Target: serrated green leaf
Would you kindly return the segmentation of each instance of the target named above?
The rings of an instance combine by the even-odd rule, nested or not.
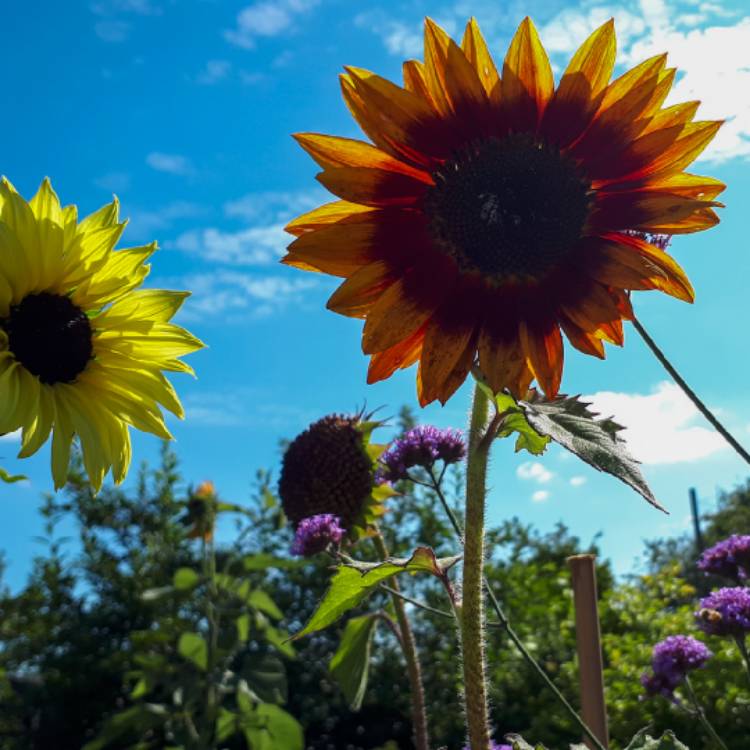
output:
[[[0,481],[7,483],[14,483],[28,479],[23,475],[12,475],[4,469],[0,467]]]
[[[252,713],[243,715],[241,720],[246,740],[252,750],[303,750],[304,740],[302,729],[298,722],[288,713],[276,705],[262,703],[257,705]]]
[[[338,648],[329,665],[329,670],[338,681],[352,711],[358,711],[361,707],[368,681],[372,639],[377,625],[378,619],[374,614],[370,614],[353,618],[348,621]]]
[[[598,470],[611,474],[634,489],[656,508],[665,510],[654,497],[639,468],[639,463],[627,452],[625,442],[618,434],[623,428],[611,419],[596,419],[597,414],[588,409],[589,404],[574,397],[561,396],[551,400],[544,400],[538,395],[530,400],[518,402],[530,424],[539,432],[547,436]]]
[[[208,648],[205,640],[200,634],[192,632],[181,633],[178,643],[178,653],[200,669],[205,671],[207,667],[208,657]]]
[[[689,748],[677,739],[672,731],[668,729],[660,738],[652,738],[645,729],[638,732],[628,745],[625,750],[689,750]]]
[[[340,566],[332,579],[327,591],[307,625],[292,638],[296,639],[329,626],[349,610],[356,606],[383,581],[392,576],[406,571],[411,573],[424,572],[440,577],[461,558],[456,557],[437,559],[432,549],[425,547],[418,547],[409,558],[400,559],[394,558],[378,563],[369,563],[348,559],[344,565]]]
[[[194,569],[187,567],[181,567],[175,571],[173,578],[173,585],[176,590],[185,591],[193,588],[200,582],[200,576]]]
[[[283,662],[273,654],[267,654],[260,656],[256,654],[247,654],[243,660],[241,674],[250,689],[263,703],[285,703],[287,699],[287,683],[286,672]]]

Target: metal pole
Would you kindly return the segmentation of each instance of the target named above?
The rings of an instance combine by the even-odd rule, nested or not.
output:
[[[690,488],[689,491],[691,510],[696,546],[699,553],[703,552],[704,548],[704,544],[700,524],[700,519],[697,494],[695,488]]]
[[[604,746],[608,748],[608,729],[606,707],[604,693],[603,664],[597,603],[597,592],[595,572],[595,556],[589,554],[572,556],[567,559],[571,572],[575,611],[577,649],[579,661],[579,672],[582,714],[584,720]],[[593,744],[587,737],[583,740],[589,748],[593,748]]]

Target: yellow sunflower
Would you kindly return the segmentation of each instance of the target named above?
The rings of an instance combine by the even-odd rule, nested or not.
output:
[[[85,467],[92,485],[97,491],[110,468],[115,482],[124,480],[131,458],[129,426],[171,439],[158,404],[183,417],[179,398],[161,370],[193,372],[179,357],[201,348],[203,344],[185,330],[169,322],[189,293],[139,288],[151,268],[145,262],[157,248],[156,244],[114,251],[126,223],[119,223],[117,200],[78,222],[76,206],[62,207],[48,180],[44,181],[33,199],[28,204],[5,178],[0,185],[0,435],[22,428],[21,458],[34,454],[52,433],[52,471],[56,489],[65,484],[73,436],[79,437]]]
[[[518,397],[534,378],[549,397],[558,393],[563,370],[562,328],[573,347],[603,359],[603,341],[623,344],[622,320],[632,317],[628,291],[658,289],[685,301],[693,301],[693,290],[684,272],[667,253],[632,232],[675,234],[696,232],[717,224],[714,199],[725,187],[720,181],[683,172],[716,134],[721,122],[692,121],[699,102],[662,107],[675,75],[663,55],[652,57],[610,83],[615,60],[615,34],[612,20],[595,31],[577,51],[555,88],[550,62],[528,17],[520,24],[499,72],[474,19],[468,23],[460,48],[434,21],[425,20],[425,60],[405,62],[403,88],[363,69],[348,67],[340,82],[348,108],[372,143],[325,135],[302,133],[295,138],[323,169],[317,179],[340,199],[292,220],[286,229],[296,237],[282,262],[346,279],[327,302],[331,311],[364,319],[362,350],[371,357],[367,382],[376,382],[418,361],[417,388],[421,404],[448,400],[476,363],[495,392],[507,388]]]

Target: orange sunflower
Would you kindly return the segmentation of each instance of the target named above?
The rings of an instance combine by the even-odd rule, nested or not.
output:
[[[282,262],[346,279],[328,301],[329,310],[364,319],[362,350],[371,357],[367,382],[376,382],[418,361],[417,388],[422,406],[438,398],[444,404],[476,364],[495,392],[505,388],[520,397],[534,378],[550,398],[559,391],[563,366],[562,330],[575,348],[603,359],[603,341],[623,344],[623,320],[632,318],[629,290],[658,289],[687,302],[695,297],[687,275],[667,253],[634,233],[682,234],[704,230],[718,223],[714,199],[726,186],[714,179],[683,172],[715,135],[721,122],[693,120],[699,102],[662,107],[675,75],[662,54],[651,58],[611,82],[616,44],[613,20],[598,28],[576,52],[555,89],[550,62],[528,17],[517,30],[499,73],[475,21],[469,21],[460,48],[434,21],[425,20],[425,61],[404,62],[404,88],[363,69],[348,67],[340,81],[347,106],[372,143],[308,132],[294,137],[323,169],[317,179],[339,199],[292,220],[286,230],[296,236]]]

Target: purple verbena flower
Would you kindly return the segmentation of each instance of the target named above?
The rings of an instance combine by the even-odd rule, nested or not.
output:
[[[732,535],[704,551],[696,566],[702,571],[723,576],[738,581],[746,579],[750,570],[750,535]]]
[[[654,646],[651,663],[653,674],[644,673],[641,678],[641,683],[649,696],[660,695],[674,701],[674,690],[683,680],[688,672],[703,667],[712,654],[705,644],[691,636],[676,635],[668,637]]]
[[[694,613],[699,627],[708,634],[721,636],[744,637],[750,632],[750,588],[740,587],[725,587],[713,592],[700,601],[701,609]]]
[[[291,547],[291,554],[298,556],[309,557],[324,551],[330,543],[339,544],[346,532],[340,525],[342,519],[331,514],[320,514],[303,519],[299,524]]]
[[[464,458],[466,450],[462,435],[459,431],[450,429],[441,429],[428,425],[420,425],[406,432],[404,436],[394,441],[380,459],[383,466],[382,478],[386,481],[395,481],[408,478],[408,469],[416,466],[431,468],[437,460],[442,460],[447,464],[457,462]]]

